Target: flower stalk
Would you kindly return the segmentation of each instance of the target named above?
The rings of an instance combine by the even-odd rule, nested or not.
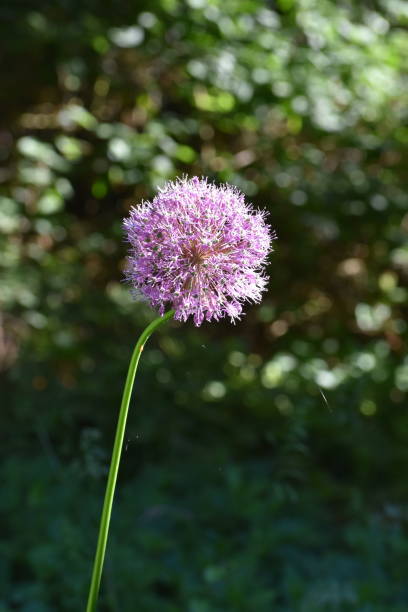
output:
[[[146,342],[152,333],[161,325],[174,316],[174,310],[170,310],[162,316],[157,317],[154,321],[149,324],[139,337],[132,355],[124,388],[114,443],[106,490],[101,517],[97,545],[94,562],[86,612],[94,612],[96,608],[101,579],[110,523],[112,507],[120,461],[129,406],[131,396],[136,372],[141,353]]]

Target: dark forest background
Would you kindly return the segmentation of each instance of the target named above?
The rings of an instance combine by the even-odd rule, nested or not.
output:
[[[402,184],[406,176],[407,106],[403,77],[408,49],[406,5],[398,0],[345,1],[313,0],[163,0],[112,2],[57,0],[2,3],[0,10],[1,55],[0,204],[0,330],[1,477],[0,612],[70,612],[84,609],[110,452],[123,383],[134,342],[154,314],[146,305],[133,302],[122,278],[126,251],[121,224],[131,205],[151,196],[164,181],[187,173],[237,185],[255,205],[268,210],[279,237],[270,260],[270,289],[260,306],[248,306],[240,324],[167,324],[144,350],[131,410],[114,511],[100,606],[105,612],[316,612],[320,611],[405,612],[408,608],[408,439],[406,331],[408,207]]]

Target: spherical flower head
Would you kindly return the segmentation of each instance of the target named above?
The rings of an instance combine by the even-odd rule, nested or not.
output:
[[[259,302],[269,280],[263,271],[275,236],[265,221],[265,212],[256,210],[246,202],[243,194],[236,188],[225,184],[217,186],[204,179],[194,178],[190,179],[184,178],[166,184],[153,199],[131,209],[129,217],[124,220],[124,226],[128,240],[131,246],[126,273],[136,295],[143,295],[162,315],[169,307],[175,310],[175,319],[185,321],[191,314],[197,327],[205,320],[217,320],[228,315],[233,322],[241,317],[243,301]]]

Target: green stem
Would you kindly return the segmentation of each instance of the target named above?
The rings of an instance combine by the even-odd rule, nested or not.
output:
[[[157,318],[147,326],[140,336],[137,342],[131,358],[121,404],[107,484],[101,518],[100,523],[98,539],[86,612],[94,612],[96,607],[104,561],[113,501],[123,443],[123,442],[130,399],[139,359],[145,343],[153,332],[163,323],[173,317],[175,310],[170,310],[162,316]]]

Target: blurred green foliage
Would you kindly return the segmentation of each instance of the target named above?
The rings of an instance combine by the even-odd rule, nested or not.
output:
[[[38,3],[32,1],[1,6],[2,127],[0,131],[0,353],[3,448],[1,514],[6,536],[0,548],[0,610],[29,612],[72,611],[84,607],[106,472],[123,381],[134,339],[153,315],[145,305],[133,303],[121,277],[126,252],[120,223],[130,206],[149,196],[166,180],[186,172],[237,184],[257,206],[267,207],[279,237],[270,267],[271,289],[260,307],[249,307],[240,325],[168,325],[145,349],[130,419],[102,591],[101,610],[155,612],[315,611],[404,612],[408,607],[407,469],[408,449],[406,314],[408,255],[404,154],[408,140],[403,76],[407,54],[407,6],[399,0],[346,1],[312,0],[167,0],[124,3],[64,0]]]

